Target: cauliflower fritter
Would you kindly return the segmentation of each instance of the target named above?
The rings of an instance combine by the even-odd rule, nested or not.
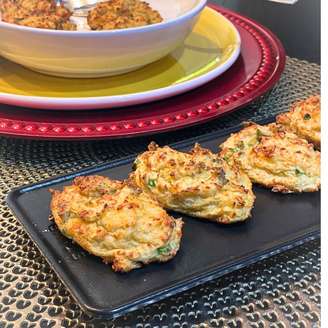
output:
[[[318,95],[316,96],[312,96],[306,99],[307,100],[300,101],[294,104],[289,112],[278,115],[276,121],[286,127],[288,131],[292,132],[314,144],[316,148],[320,149],[321,139],[321,134],[320,111],[320,96]]]
[[[135,171],[130,175],[130,179],[146,192],[156,199],[163,207],[193,216],[221,223],[232,223],[245,220],[249,217],[254,203],[255,197],[252,191],[252,185],[247,175],[240,171],[234,166],[229,166],[216,155],[196,144],[189,154],[174,150],[167,146],[162,148],[153,143],[148,146],[149,150],[138,156],[134,164]]]
[[[66,7],[56,5],[56,0],[0,0],[0,8],[1,18],[4,22],[31,27],[47,29],[64,30],[75,30],[77,26],[69,21],[72,14]]]
[[[77,177],[70,186],[64,187],[64,191],[52,191],[51,209],[55,222],[62,233],[73,240],[90,253],[100,257],[107,263],[112,263],[113,270],[126,272],[154,261],[164,262],[169,260],[175,256],[180,246],[183,223],[181,219],[175,220],[160,207],[158,203],[137,187],[128,182],[113,181],[108,178],[99,176]]]
[[[87,18],[88,24],[92,30],[103,30],[120,29],[148,25],[162,22],[163,20],[159,13],[151,8],[148,3],[137,0],[112,0],[98,3],[94,9],[90,10]]]
[[[317,191],[320,187],[320,152],[314,150],[313,145],[293,133],[284,130],[282,126],[275,124],[270,124],[265,126],[261,126],[253,123],[239,132],[231,135],[220,147],[221,149],[220,157],[229,163],[233,162],[238,164],[248,175],[253,183],[257,183],[272,189],[272,191],[285,193],[296,192],[308,192]]]

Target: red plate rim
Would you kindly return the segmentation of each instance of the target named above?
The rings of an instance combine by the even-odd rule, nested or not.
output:
[[[261,63],[253,76],[243,85],[238,90],[228,93],[223,97],[214,98],[202,106],[194,106],[163,115],[151,116],[146,119],[133,119],[107,123],[103,122],[79,123],[65,123],[27,122],[22,120],[2,118],[0,113],[0,135],[26,138],[60,140],[85,140],[98,139],[121,138],[132,137],[166,132],[206,122],[232,112],[248,105],[271,89],[278,81],[284,69],[286,60],[285,51],[280,41],[271,31],[255,21],[242,15],[216,5],[211,4],[210,7],[219,12],[231,21],[234,25],[242,28],[252,35],[260,47],[262,56]]]

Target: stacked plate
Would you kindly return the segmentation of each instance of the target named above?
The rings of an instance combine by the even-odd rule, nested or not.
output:
[[[32,71],[5,59],[0,58],[0,122],[0,134],[26,137],[56,139],[89,139],[132,136],[167,131],[204,122],[221,116],[248,104],[267,91],[277,82],[283,70],[285,62],[285,54],[280,42],[270,31],[252,20],[218,6],[211,6],[204,9],[189,35],[180,46],[164,58],[130,73],[110,77],[77,79],[51,76]]]

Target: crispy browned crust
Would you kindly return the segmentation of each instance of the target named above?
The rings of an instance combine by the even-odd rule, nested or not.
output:
[[[90,253],[101,257],[107,263],[112,263],[113,270],[125,272],[138,268],[145,264],[156,261],[161,262],[167,261],[176,255],[180,245],[183,222],[172,218],[160,207],[158,203],[133,185],[99,176],[77,177],[72,185],[64,187],[63,191],[52,190],[51,212],[59,229],[64,235],[73,240]]]
[[[112,0],[109,1],[98,3],[96,7],[89,11],[87,20],[89,25],[92,30],[103,30],[120,29],[132,27],[135,27],[159,23],[163,20],[159,13],[151,8],[148,3],[137,0]]]
[[[291,108],[289,112],[284,113],[277,116],[276,121],[280,124],[284,126],[287,130],[292,132],[314,144],[317,149],[320,149],[321,141],[321,116],[320,95],[310,97],[305,100],[296,102]]]
[[[290,132],[280,125],[272,124],[262,126],[252,123],[237,133],[231,135],[220,147],[221,148],[220,157],[229,162],[237,163],[248,175],[253,183],[257,183],[272,189],[272,191],[285,193],[296,192],[310,192],[317,191],[320,187],[320,152],[314,150],[313,145],[309,143],[305,140]]]

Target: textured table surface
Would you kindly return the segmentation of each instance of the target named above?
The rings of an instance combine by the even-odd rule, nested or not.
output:
[[[237,125],[246,120],[256,120],[268,117],[285,110],[296,100],[320,92],[320,69],[318,65],[295,59],[288,58],[285,72],[276,87],[268,94],[252,105],[233,114],[207,124],[160,136],[124,140],[89,142],[57,142],[24,140],[5,138],[0,139],[0,327],[136,327],[140,328],[161,327],[252,327],[257,328],[320,327],[320,240],[315,240],[298,247],[175,296],[110,321],[94,318],[84,313],[75,302],[6,206],[5,197],[9,190],[19,185],[36,182],[55,175],[71,172],[81,168],[118,158],[143,150],[151,139],[163,144],[186,139],[224,128]]]

